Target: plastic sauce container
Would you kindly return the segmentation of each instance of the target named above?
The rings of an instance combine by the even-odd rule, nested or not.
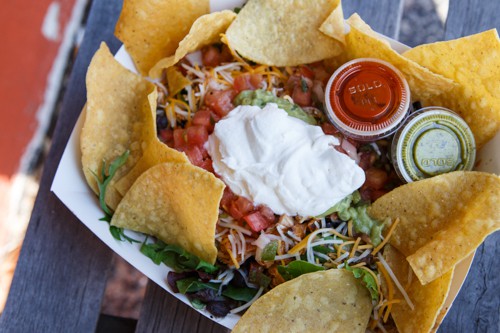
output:
[[[392,65],[382,60],[369,58],[359,58],[346,63],[336,70],[330,79],[326,87],[325,98],[327,113],[330,120],[343,134],[359,141],[373,141],[393,134],[406,116],[410,107],[410,91],[407,82],[401,73]]]
[[[440,107],[426,107],[412,114],[394,136],[391,151],[391,157],[396,172],[403,181],[410,182],[457,170],[471,170],[474,166],[476,151],[474,136],[465,121],[455,113],[450,110]]]

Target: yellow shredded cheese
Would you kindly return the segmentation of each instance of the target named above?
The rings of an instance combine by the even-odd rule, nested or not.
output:
[[[373,250],[372,255],[374,255],[381,250],[386,243],[387,243],[391,236],[394,230],[400,221],[398,217],[393,224],[391,226],[383,241]]]

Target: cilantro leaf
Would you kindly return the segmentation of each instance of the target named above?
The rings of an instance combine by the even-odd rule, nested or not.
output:
[[[301,88],[302,92],[306,93],[309,89],[307,82],[305,79],[306,78],[301,77]]]

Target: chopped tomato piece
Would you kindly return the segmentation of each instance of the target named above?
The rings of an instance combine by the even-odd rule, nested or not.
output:
[[[269,207],[262,205],[258,207],[258,210],[265,219],[269,222],[273,224],[275,221],[276,217],[274,213]]]
[[[174,139],[173,134],[173,130],[170,128],[160,129],[159,134],[160,140],[169,146],[173,146],[173,141]]]
[[[234,218],[238,220],[239,220],[254,210],[254,207],[251,201],[243,197],[239,196],[235,196],[235,198],[231,203],[229,206],[229,214]]]
[[[314,80],[315,76],[315,72],[308,66],[302,65],[299,67],[299,71],[298,71],[300,75],[311,80]]]
[[[297,104],[301,106],[308,106],[312,105],[312,93],[313,81],[309,79],[302,76],[298,84],[293,88],[292,97],[293,101]]]
[[[200,110],[196,112],[193,118],[192,123],[194,125],[198,125],[206,127],[207,130],[209,134],[213,132],[214,126],[216,122],[216,118],[218,118],[210,109],[206,107],[207,108],[200,108]]]
[[[338,135],[339,133],[338,129],[332,124],[327,122],[326,122],[322,124],[321,127],[323,131],[326,135]]]
[[[197,125],[195,125],[187,128],[186,133],[187,131],[187,143],[190,145],[203,145],[208,139],[208,132],[206,127]]]
[[[186,147],[187,143],[187,134],[185,129],[181,128],[177,128],[173,130],[174,148],[178,149],[179,148]]]
[[[250,227],[254,232],[258,232],[267,228],[272,224],[264,218],[264,216],[258,211],[257,211],[243,217],[244,220]]]
[[[383,170],[375,168],[369,168],[369,169],[365,171],[366,176],[365,185],[366,186],[375,190],[379,190],[382,189],[388,180],[388,174]]]
[[[231,203],[235,198],[236,196],[227,185],[224,190],[223,195],[220,202],[220,206],[227,211]]]
[[[228,48],[224,45],[220,47],[215,46],[211,45],[210,46],[206,46],[202,48],[201,53],[202,51],[202,64],[205,66],[209,66],[214,67],[219,65],[225,62],[228,62],[232,60],[232,56]]]
[[[209,172],[214,173],[213,165],[212,160],[211,158],[206,158],[198,165],[201,169],[202,168]]]
[[[254,90],[258,89],[261,85],[263,78],[261,74],[254,74],[246,73],[235,77],[234,82],[234,88],[236,92],[237,93],[238,93],[245,90]]]
[[[218,116],[223,117],[229,113],[234,107],[232,101],[236,94],[234,90],[230,89],[228,90],[213,90],[207,93],[205,97],[205,104],[209,107],[214,110],[214,111]]]
[[[186,154],[188,158],[193,165],[199,166],[202,164],[203,160],[203,156],[201,150],[198,146],[189,146],[185,151]]]

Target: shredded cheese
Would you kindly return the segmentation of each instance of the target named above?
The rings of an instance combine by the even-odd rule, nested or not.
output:
[[[391,226],[383,241],[373,250],[372,254],[374,255],[378,253],[389,240],[394,230],[400,221],[398,217],[393,224]]]
[[[414,310],[414,305],[406,292],[402,286],[389,266],[383,257],[379,252],[377,256],[380,261],[380,262],[384,267],[389,275],[390,276],[405,299],[411,310]]]

